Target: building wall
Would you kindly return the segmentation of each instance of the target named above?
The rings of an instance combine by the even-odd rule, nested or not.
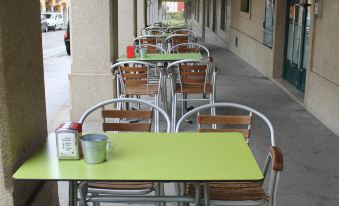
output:
[[[134,24],[135,24],[133,16],[133,4],[134,0],[126,0],[122,1],[118,1],[118,29],[119,49],[119,56],[122,55],[126,55],[126,47],[129,45],[133,45],[134,35]]]
[[[263,45],[263,23],[265,15],[265,0],[252,0],[251,5],[250,16],[243,15],[240,11],[240,1],[236,0],[232,0],[232,13],[230,33],[229,43],[229,47],[231,51],[264,74],[269,77],[273,77],[273,50]]]
[[[338,56],[339,52],[339,41],[338,36],[339,30],[339,26],[338,22],[339,14],[338,10],[339,6],[339,2],[336,0],[323,1],[323,6],[322,17],[314,20],[314,29],[311,54],[313,54],[309,62],[310,62],[305,100],[306,108],[324,123],[337,134],[339,134],[339,65],[339,60]]]

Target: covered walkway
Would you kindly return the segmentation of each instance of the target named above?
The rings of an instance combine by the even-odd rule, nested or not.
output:
[[[217,90],[217,102],[231,102],[243,104],[252,107],[265,114],[272,122],[275,129],[277,145],[281,147],[284,157],[284,170],[281,177],[278,195],[278,205],[317,206],[332,206],[337,205],[339,198],[339,165],[336,163],[339,158],[339,138],[333,133],[280,88],[274,83],[226,49],[210,45],[206,45],[210,50],[218,69]],[[251,147],[255,150],[254,152],[259,156],[267,154],[269,142],[267,131],[263,123],[255,119],[254,124],[251,142]],[[67,193],[60,194],[61,202],[67,204]],[[196,130],[191,124],[185,123],[186,130]],[[173,194],[173,188],[170,184],[166,190],[167,194]],[[67,187],[67,184],[59,184],[63,187]],[[102,204],[105,205],[120,205],[118,204]],[[62,187],[59,191],[66,191]]]

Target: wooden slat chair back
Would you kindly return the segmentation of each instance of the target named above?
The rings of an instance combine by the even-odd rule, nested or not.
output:
[[[276,206],[277,197],[276,199],[280,174],[283,169],[283,156],[279,147],[275,145],[274,129],[269,119],[261,113],[249,107],[243,105],[232,103],[214,103],[201,106],[193,109],[179,119],[175,132],[179,132],[182,124],[184,120],[196,114],[197,114],[198,128],[199,132],[238,132],[232,129],[228,130],[209,129],[207,130],[199,128],[199,124],[226,124],[231,126],[236,125],[252,125],[252,114],[255,115],[263,120],[269,129],[270,135],[270,141],[271,145],[264,165],[262,171],[264,177],[263,181],[247,181],[225,182],[208,182],[209,189],[210,203],[212,205],[242,205],[246,206],[251,205],[259,205]],[[200,111],[205,110],[215,109],[217,108],[235,108],[249,113],[249,115],[233,116],[201,115],[199,113]],[[195,195],[195,189],[194,185],[189,183],[186,187],[178,187],[185,190],[186,195]],[[248,127],[248,131],[238,131],[244,134],[250,136],[250,131],[251,127]],[[263,184],[265,180],[268,182],[268,188],[264,187]],[[202,198],[204,198],[203,188],[201,188],[202,193],[201,194]],[[269,168],[272,171],[268,172]]]
[[[156,45],[157,43],[157,38],[155,37],[142,37],[144,38],[140,38],[140,44],[151,44]]]
[[[150,44],[144,44],[140,45],[137,45],[136,47],[139,53],[141,52],[139,51],[143,48],[147,48],[147,53],[152,54],[162,54],[166,53],[166,50],[161,47],[161,46]]]
[[[165,131],[170,133],[170,119],[165,111],[155,104],[146,101],[141,99],[127,98],[121,98],[117,99],[112,99],[97,104],[86,111],[81,117],[79,121],[80,125],[84,125],[85,121],[90,114],[101,109],[101,113],[103,118],[103,131],[106,132],[151,132],[151,123],[157,124],[157,121],[151,121],[153,117],[156,118],[156,112],[160,113],[163,116],[167,126]],[[164,196],[162,184],[153,182],[116,182],[94,181],[87,182],[86,180],[80,183],[79,189],[81,205],[87,205],[87,202],[93,199],[100,202],[107,202],[107,197],[121,197],[117,202],[113,200],[109,202],[115,202],[121,204],[122,202],[129,203],[131,202],[129,197],[136,196],[152,195],[159,196]],[[134,103],[141,104],[146,107],[152,109],[146,110],[115,110],[108,108],[111,105],[116,104],[119,109],[123,103]],[[124,119],[144,119],[140,122],[132,123],[120,123],[119,120]],[[155,129],[154,132],[160,132]]]
[[[209,75],[208,69],[207,65],[202,65],[191,63],[192,64],[188,63],[189,64],[183,64],[179,65],[179,82],[177,85],[177,92],[180,92],[186,94],[196,94],[203,93],[203,94],[211,92],[212,87],[210,83],[208,75]]]
[[[212,58],[211,58],[209,50],[204,46],[200,44],[189,42],[191,43],[184,43],[178,44],[174,46],[169,49],[169,53],[201,53],[205,60],[207,60],[211,62],[213,62]]]
[[[158,94],[159,92],[159,83],[160,81],[158,76],[158,80],[154,81],[154,78],[151,78],[152,74],[157,72],[155,72],[156,69],[144,64],[145,63],[135,63],[130,64],[126,63],[126,65],[122,64],[118,65],[119,71],[119,77],[122,84],[121,83],[122,92],[126,95],[146,95],[153,96]]]
[[[198,131],[201,132],[238,132],[242,133],[247,142],[249,141],[251,129],[252,119],[252,114],[250,111],[249,115],[245,116],[230,116],[220,115],[216,116],[206,115],[201,115],[199,112],[198,115],[197,119],[198,125]],[[207,125],[215,125],[220,126],[225,125],[229,127],[225,128],[205,128],[203,127]]]
[[[150,132],[151,128],[152,110],[111,110],[105,109],[103,106],[103,109],[101,113],[102,114],[103,122],[102,127],[103,125],[103,131],[105,132],[109,131],[116,132]],[[138,121],[134,123],[121,123],[120,120],[122,119],[137,119],[142,120],[142,122]],[[115,122],[110,122],[109,120],[113,120]]]

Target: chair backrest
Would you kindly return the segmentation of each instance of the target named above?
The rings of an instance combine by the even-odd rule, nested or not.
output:
[[[158,42],[159,44],[158,40],[159,36],[157,35],[145,35],[137,37],[134,40],[134,44],[136,45],[151,44],[156,45]]]
[[[197,123],[198,121],[198,131],[201,132],[238,132],[242,133],[245,139],[249,142],[251,128],[252,118],[252,111],[251,113],[250,111],[248,115],[217,115],[201,115],[198,111]],[[229,126],[226,128],[213,128],[212,125],[224,125]],[[204,125],[211,125],[207,129]]]
[[[147,53],[154,54],[162,54],[166,53],[166,50],[161,47],[157,45],[149,44],[144,44],[140,45],[137,45],[136,47],[140,54],[140,49],[143,48],[147,48]]]
[[[182,29],[188,29],[190,28],[186,25],[173,25],[175,26],[171,26],[166,29],[167,34],[168,33],[171,33],[177,30]]]
[[[174,46],[169,49],[169,53],[199,53],[206,54],[208,60],[210,57],[210,53],[208,49],[204,46],[200,44],[194,43],[182,43]]]
[[[207,88],[210,83],[213,88],[214,88],[216,80],[216,68],[214,64],[208,61],[202,60],[191,60],[187,59],[189,60],[182,60],[174,62],[168,65],[167,70],[168,71],[174,70],[175,74],[179,77],[177,79],[181,89],[181,94],[183,91],[184,84],[186,86],[192,85],[190,86],[199,86],[199,85],[203,87],[204,91],[203,93],[206,93]]]
[[[197,38],[197,35],[195,31],[188,29],[182,28],[184,29],[178,29],[172,32],[172,34],[184,34],[189,35],[195,38]]]
[[[147,101],[141,99],[129,98],[120,98],[116,99],[112,99],[97,104],[86,111],[80,118],[79,122],[83,125],[87,117],[92,113],[101,108],[101,112],[103,119],[103,131],[122,131],[147,132],[151,130],[151,121],[153,110],[155,110],[162,114],[165,120],[166,124],[166,132],[170,132],[170,119],[166,112],[162,109],[156,105]],[[144,105],[152,109],[149,110],[134,110],[106,109],[106,106],[110,105],[117,104],[119,108],[122,103],[136,103]],[[119,120],[123,118],[130,118],[145,119],[149,119],[149,121],[145,123],[144,122],[124,123],[120,123],[120,121],[108,122],[108,119]]]
[[[184,34],[175,34],[168,36],[165,40],[165,44],[170,45],[172,47],[178,44],[185,43],[193,42],[190,35]],[[170,48],[169,46],[168,48]]]
[[[111,66],[111,71],[113,75],[117,76],[119,83],[120,88],[121,86],[122,93],[126,94],[126,89],[130,86],[134,86],[146,87],[148,94],[151,95],[151,85],[158,84],[159,89],[161,85],[159,83],[162,79],[163,78],[161,70],[157,65],[146,62],[138,61],[123,61],[125,62],[120,62],[115,64]],[[160,74],[160,77],[158,77],[156,82],[155,79],[151,77],[156,75],[154,74]],[[157,90],[160,91],[160,89]]]
[[[213,109],[222,107],[227,108],[234,108],[246,111],[250,113],[252,116],[252,113],[256,115],[262,119],[266,124],[269,129],[270,133],[270,137],[271,143],[272,146],[276,146],[275,140],[274,131],[272,124],[268,118],[266,116],[254,109],[240,104],[232,103],[211,103],[213,104],[208,104],[195,108],[184,115],[181,118],[178,122],[176,126],[176,132],[179,132],[180,130],[181,125],[184,120],[196,113],[197,113],[202,110],[209,109]],[[206,118],[203,122],[207,122],[213,124],[218,124],[220,120],[224,120],[228,122],[233,121],[237,121],[232,123],[242,123],[240,124],[247,123],[251,124],[250,123],[252,122],[250,117],[243,116],[245,117],[240,117],[235,119],[226,117],[227,118],[220,118],[218,121],[218,118],[214,119],[215,122],[209,121],[213,119]]]

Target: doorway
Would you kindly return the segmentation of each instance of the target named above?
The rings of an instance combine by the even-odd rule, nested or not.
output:
[[[284,63],[283,78],[286,80],[299,90],[305,92],[306,73],[307,65],[309,43],[310,33],[310,12],[311,4],[308,2],[311,0],[288,0],[287,15],[288,19],[287,20],[288,24],[287,25],[286,33],[285,56]]]

